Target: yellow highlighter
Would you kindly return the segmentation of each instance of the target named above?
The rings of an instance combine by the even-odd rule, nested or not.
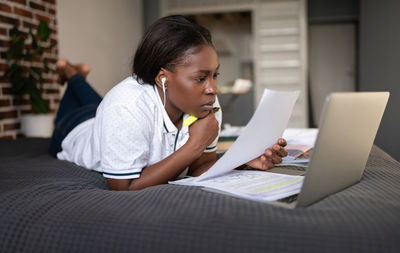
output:
[[[189,116],[189,117],[184,120],[184,124],[185,126],[189,126],[193,124],[198,118],[196,116],[192,115]],[[220,108],[218,107],[214,107],[213,110],[214,113],[218,112]]]

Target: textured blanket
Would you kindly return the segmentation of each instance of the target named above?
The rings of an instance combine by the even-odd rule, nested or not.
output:
[[[138,191],[120,192],[108,190],[105,179],[97,172],[90,171],[71,163],[54,159],[46,153],[49,141],[45,139],[20,139],[16,141],[0,140],[0,252],[197,252],[400,252],[400,164],[376,146],[372,149],[363,178],[360,182],[340,192],[330,196],[306,208],[291,210],[266,204],[205,191],[198,188],[172,185],[161,185]]]

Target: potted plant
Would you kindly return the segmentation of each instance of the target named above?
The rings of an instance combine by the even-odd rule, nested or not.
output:
[[[47,137],[51,135],[54,115],[49,114],[50,110],[49,105],[42,96],[44,78],[41,74],[49,72],[50,69],[43,54],[46,50],[52,48],[52,45],[48,45],[48,41],[51,33],[51,30],[46,22],[40,21],[35,35],[30,28],[28,34],[21,31],[15,26],[10,32],[11,40],[10,45],[6,53],[6,57],[8,68],[4,75],[10,79],[12,93],[20,99],[28,94],[31,105],[33,114],[26,114],[21,116],[21,126],[23,134],[30,137]],[[26,42],[30,37],[30,43]],[[39,64],[31,64],[36,61]]]

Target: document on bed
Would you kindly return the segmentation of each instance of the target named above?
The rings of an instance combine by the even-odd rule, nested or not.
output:
[[[248,170],[234,170],[222,175],[198,182],[196,182],[194,177],[187,178],[180,180],[170,182],[169,184],[202,186],[206,190],[227,194],[258,201],[272,201],[280,199],[299,193],[303,182],[303,176],[294,176],[268,172],[264,171]]]
[[[235,194],[242,197],[255,198],[259,198],[267,200],[279,198],[292,195],[299,192],[302,182],[302,176],[290,176],[259,171],[250,171],[246,170],[238,171],[234,169],[258,157],[263,154],[266,148],[272,147],[282,135],[287,125],[295,103],[299,93],[298,91],[288,92],[274,91],[265,89],[259,104],[254,114],[240,136],[236,140],[229,149],[209,170],[198,177],[169,182],[171,184],[201,186]],[[251,189],[250,185],[256,187]]]

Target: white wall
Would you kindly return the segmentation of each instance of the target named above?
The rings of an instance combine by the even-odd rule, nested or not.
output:
[[[129,75],[131,71],[131,61],[135,50],[142,36],[142,0],[59,0],[57,4],[58,37],[59,45],[59,57],[65,58],[69,59],[72,63],[85,62],[92,66],[92,70],[88,77],[89,82],[102,96],[117,83]]]

